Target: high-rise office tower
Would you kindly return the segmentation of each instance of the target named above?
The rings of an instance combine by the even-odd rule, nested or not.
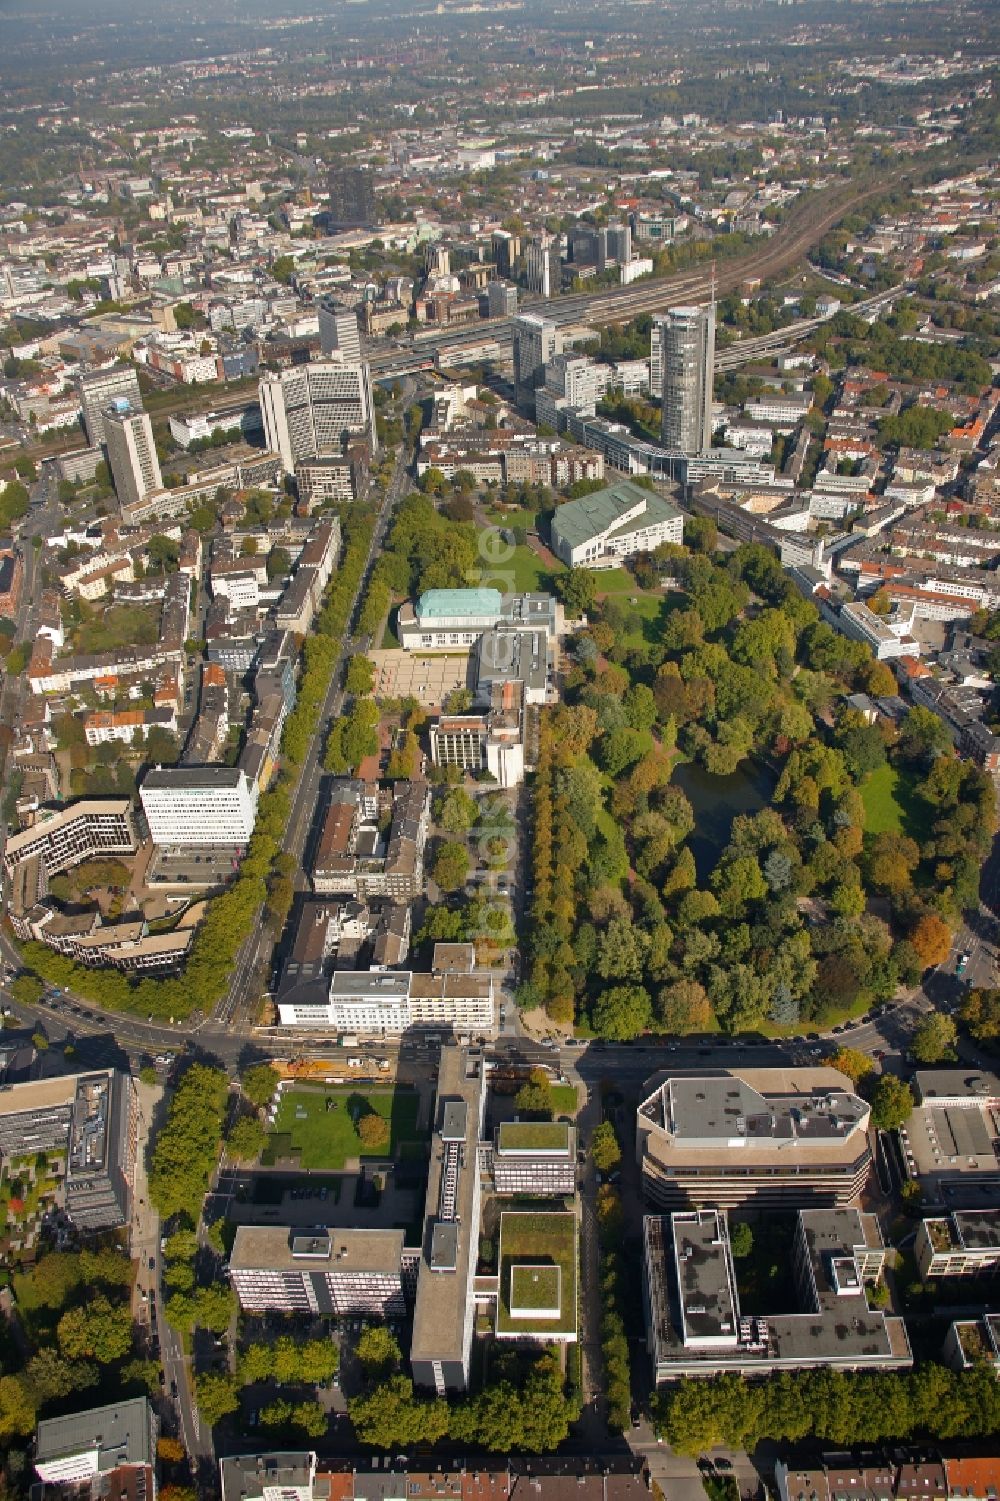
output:
[[[498,277],[511,277],[514,264],[521,252],[521,236],[502,229],[492,232],[491,247]]]
[[[613,224],[608,226],[605,233],[604,258],[606,263],[613,262],[622,265],[627,264],[631,259],[632,239],[630,226],[626,224]]]
[[[376,448],[376,432],[369,366],[365,364],[349,363],[331,358],[266,376],[260,383],[260,402],[267,448],[280,456],[284,470],[292,473],[298,461],[340,456],[348,438],[362,436]]]
[[[360,363],[362,354],[358,319],[356,309],[331,299],[324,299],[319,306],[318,318],[320,345],[323,356],[339,353],[345,361]]]
[[[328,180],[330,203],[329,217],[332,228],[339,229],[367,227],[378,223],[373,177],[369,169],[355,167],[331,168]]]
[[[488,283],[486,288],[488,312],[489,317],[512,317],[517,315],[518,291],[516,285],[500,280],[495,280]]]
[[[113,364],[80,374],[76,379],[76,388],[80,400],[82,417],[88,440],[91,446],[99,446],[105,442],[104,410],[118,398],[126,400],[136,412],[141,411],[143,406],[137,372],[134,366]]]
[[[122,507],[137,504],[151,492],[164,488],[149,416],[131,405],[125,398],[118,398],[103,411],[104,438],[116,494]]]
[[[515,395],[516,404],[534,414],[534,390],[542,381],[545,364],[557,354],[562,352],[562,334],[555,324],[537,315],[523,314],[514,319],[512,335]]]
[[[654,322],[659,328],[662,381],[662,441],[665,447],[696,455],[711,447],[715,332],[715,302],[703,307],[675,307]]]
[[[527,286],[529,290],[538,293],[547,298],[553,294],[558,268],[558,251],[555,241],[547,235],[531,240],[528,244],[525,257]]]

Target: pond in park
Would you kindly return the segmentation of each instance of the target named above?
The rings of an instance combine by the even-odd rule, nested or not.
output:
[[[733,822],[738,814],[755,814],[771,803],[777,779],[767,767],[747,758],[729,775],[715,775],[696,762],[682,762],[675,767],[672,782],[686,794],[694,811],[695,827],[688,840],[695,861],[699,883],[704,884],[729,840]]]

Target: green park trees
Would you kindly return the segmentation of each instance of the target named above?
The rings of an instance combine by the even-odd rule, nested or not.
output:
[[[933,1064],[954,1060],[956,1056],[955,1047],[957,1031],[954,1020],[948,1015],[940,1012],[932,1012],[921,1019],[914,1032],[910,1044],[913,1057],[922,1065]]]
[[[502,1377],[489,1383],[475,1396],[453,1403],[415,1395],[412,1381],[400,1374],[390,1374],[349,1401],[350,1418],[360,1442],[383,1450],[433,1445],[446,1438],[463,1445],[495,1452],[547,1453],[564,1441],[579,1410],[574,1400],[566,1396],[559,1364],[547,1355],[536,1359],[515,1379]],[[379,1375],[385,1361],[371,1367]]]
[[[446,893],[460,890],[467,880],[470,868],[469,852],[465,844],[454,841],[446,841],[438,844],[432,867],[432,876],[439,888]]]
[[[881,1074],[871,1093],[871,1112],[872,1124],[879,1130],[895,1130],[905,1124],[913,1110],[914,1101],[910,1087],[906,1082],[891,1074]]]
[[[264,1063],[249,1066],[241,1077],[240,1086],[247,1100],[257,1109],[263,1109],[271,1103],[279,1082],[279,1074],[271,1065]]]
[[[324,769],[336,775],[344,775],[356,769],[362,760],[377,753],[378,749],[377,727],[379,722],[379,710],[373,698],[357,697],[346,715],[341,716],[331,727],[327,740],[323,763]]]
[[[531,907],[523,1004],[542,1005],[558,1023],[583,1014],[595,1033],[622,1040],[654,1024],[674,1034],[822,1023],[886,1000],[946,955],[961,912],[977,902],[977,873],[997,823],[985,773],[956,757],[938,717],[915,706],[897,727],[867,722],[848,701],[856,691],[890,691],[868,648],[833,631],[795,590],[776,557],[763,547],[746,544],[727,556],[677,547],[669,563],[684,593],[662,607],[654,630],[617,594],[595,602],[559,708],[543,711],[533,802]],[[733,818],[727,842],[707,855],[686,796],[674,779],[673,747],[711,774],[727,776],[739,768],[768,805]]]
[[[150,1198],[162,1219],[168,1220],[178,1213],[196,1218],[218,1155],[228,1093],[228,1078],[222,1070],[195,1063],[182,1076],[172,1099],[167,1117],[156,1138],[153,1148],[149,1179]]]

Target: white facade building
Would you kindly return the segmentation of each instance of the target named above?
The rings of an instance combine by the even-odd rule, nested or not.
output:
[[[364,437],[376,448],[375,420],[369,367],[330,359],[303,366],[295,366],[264,378],[260,381],[260,401],[267,450],[280,456],[284,470],[292,474],[298,461],[341,456],[345,441],[352,437]]]
[[[140,796],[153,843],[162,846],[242,846],[248,842],[253,830],[257,807],[257,786],[249,782],[243,769],[218,766],[156,768],[147,774],[140,789]]]
[[[398,1036],[413,1028],[452,1029],[457,1032],[483,1034],[495,1031],[495,1009],[492,978],[488,973],[454,971],[427,974],[373,969],[367,972],[340,971],[333,974],[326,1002],[278,1004],[280,1025],[339,1031],[366,1037]]]
[[[652,551],[663,542],[681,543],[683,539],[683,518],[678,510],[658,494],[627,480],[622,481],[596,493],[558,506],[551,522],[552,549],[567,566],[599,567],[638,552]]]

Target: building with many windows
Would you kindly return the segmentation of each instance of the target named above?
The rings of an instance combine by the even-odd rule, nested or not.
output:
[[[495,631],[499,634],[541,631],[548,641],[558,633],[559,608],[553,596],[546,594],[503,594],[493,587],[428,589],[414,602],[406,601],[398,611],[397,634],[403,650],[455,652],[472,649],[487,632]]]
[[[339,166],[330,169],[328,179],[330,228],[334,230],[370,227],[378,222],[373,173],[369,168],[350,166]]]
[[[154,1501],[157,1423],[153,1409],[147,1398],[141,1397],[37,1422],[34,1467],[44,1485],[73,1487],[92,1486],[91,1495],[128,1496]]]
[[[512,326],[512,339],[515,400],[517,407],[534,416],[534,391],[542,382],[545,364],[562,351],[563,340],[561,331],[556,324],[536,314],[527,313],[516,316]]]
[[[140,797],[151,837],[157,846],[221,846],[244,847],[252,834],[257,808],[257,785],[250,782],[242,769],[213,765],[152,769],[145,777],[140,788]]]
[[[651,387],[654,381],[653,368],[658,369],[662,402],[662,441],[665,447],[689,454],[700,454],[711,447],[715,340],[715,303],[705,307],[677,307],[654,319],[654,331],[651,343]]]
[[[492,977],[488,971],[478,972],[470,968],[426,973],[398,970],[340,971],[333,973],[325,996],[290,996],[287,1002],[278,999],[279,1024],[345,1032],[369,1038],[397,1037],[413,1029],[452,1031],[458,1034],[488,1035],[494,1033],[496,1022]]]
[[[850,1080],[831,1067],[771,1068],[660,1074],[645,1085],[637,1116],[637,1155],[647,1202],[666,1209],[693,1206],[846,1206],[858,1200],[870,1170],[869,1108],[856,1094]]]
[[[346,444],[353,438],[363,438],[376,448],[375,418],[369,366],[332,357],[306,365],[296,366],[263,377],[258,388],[267,450],[278,455],[285,471],[292,474],[298,462],[343,455]]]
[[[576,1188],[576,1129],[564,1122],[511,1121],[502,1123],[496,1128],[492,1146],[485,1151],[496,1193],[502,1195],[572,1196]]]
[[[0,1156],[5,1162],[43,1152],[65,1154],[64,1203],[66,1211],[80,1232],[96,1232],[130,1224],[137,1141],[138,1113],[135,1085],[129,1075],[110,1069],[14,1084],[0,1090]]]
[[[137,371],[135,365],[114,363],[81,373],[76,379],[76,387],[80,402],[82,419],[89,444],[96,448],[105,443],[104,412],[117,400],[123,400],[136,412],[141,411],[143,406]]]
[[[104,436],[116,495],[123,509],[140,505],[152,494],[164,488],[149,415],[123,398],[117,398],[103,413]]]
[[[648,1347],[656,1382],[716,1373],[765,1374],[775,1370],[834,1366],[853,1370],[908,1369],[913,1360],[902,1318],[869,1308],[865,1285],[880,1279],[886,1252],[876,1216],[852,1208],[803,1210],[798,1215],[791,1268],[801,1312],[750,1316],[742,1313],[727,1216],[719,1209],[692,1210],[644,1219],[644,1287]]]
[[[572,567],[592,567],[613,566],[618,559],[640,552],[650,552],[663,542],[681,543],[683,539],[683,517],[674,505],[657,493],[628,480],[622,480],[604,489],[558,506],[551,522],[552,549],[563,562]]]
[[[325,298],[319,303],[318,322],[321,352],[325,358],[337,352],[345,362],[361,364],[362,358],[359,323],[356,309],[330,298]]]
[[[20,864],[39,857],[49,877],[92,857],[128,856],[134,854],[138,844],[128,798],[84,798],[57,811],[41,810],[29,827],[7,838],[4,851],[4,863],[10,876]]]
[[[486,1065],[484,1056],[478,1049],[445,1046],[441,1052],[413,1324],[410,1363],[414,1384],[442,1396],[468,1390],[476,1305],[474,1288],[478,1249],[481,1188],[478,1153],[485,1108]]]
[[[245,1225],[238,1227],[230,1259],[231,1280],[243,1312],[307,1313],[337,1316],[366,1316],[383,1319],[404,1318],[413,1301],[416,1278],[416,1253],[405,1253],[403,1229],[356,1229]]]
[[[993,1274],[1000,1265],[1000,1208],[984,1208],[978,1210],[956,1211],[947,1216],[923,1219],[917,1229],[914,1244],[914,1255],[922,1279]]]

